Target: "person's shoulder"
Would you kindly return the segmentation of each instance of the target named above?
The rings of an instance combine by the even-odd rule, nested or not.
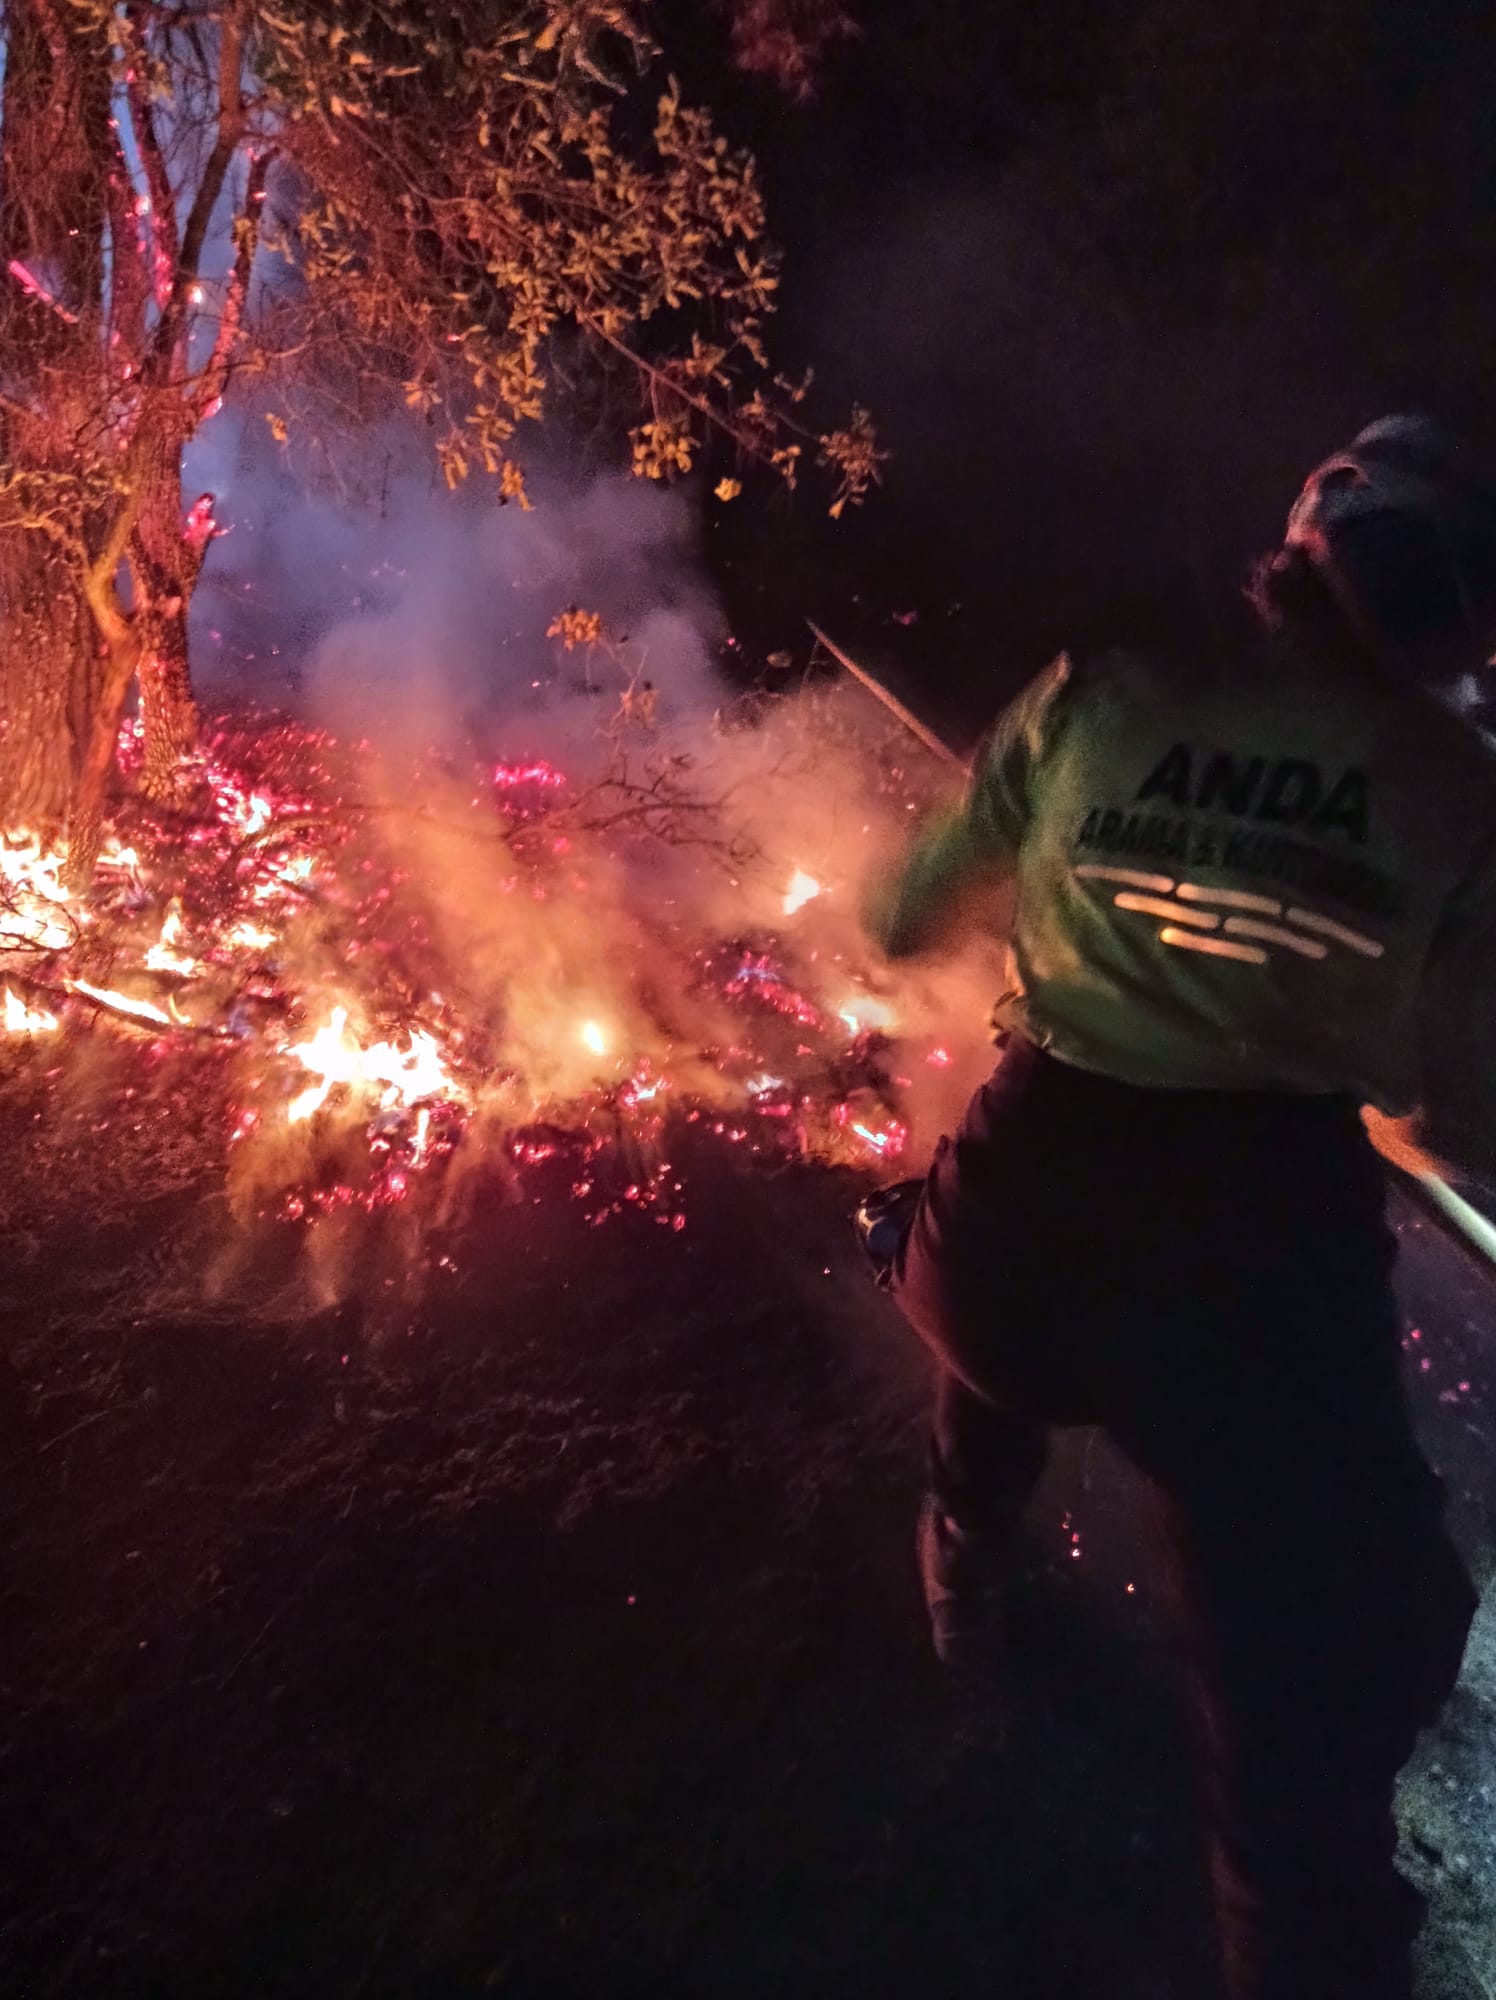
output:
[[[1164,648],[1128,643],[1114,643],[1066,649],[1058,655],[1050,670],[1057,673],[1056,686],[1072,701],[1098,700],[1149,701],[1171,696],[1199,682],[1204,670],[1201,662]]]
[[[1242,675],[1262,651],[1262,630],[1244,602],[1232,597],[1194,600],[1185,593],[1153,593],[1132,601],[1122,601],[1069,637],[1066,650],[1072,684],[1078,688],[1182,691]]]

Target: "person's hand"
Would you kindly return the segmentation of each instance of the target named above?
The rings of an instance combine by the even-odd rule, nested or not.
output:
[[[1418,1177],[1433,1175],[1448,1180],[1456,1177],[1455,1169],[1431,1151],[1426,1143],[1423,1127],[1423,1116],[1419,1111],[1397,1119],[1367,1104],[1362,1108],[1361,1117],[1371,1143],[1382,1156],[1409,1174]]]

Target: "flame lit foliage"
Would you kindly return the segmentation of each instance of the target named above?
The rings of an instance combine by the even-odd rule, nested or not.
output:
[[[684,104],[674,78],[659,79],[646,8],[607,0],[538,0],[493,11],[344,0],[332,9],[264,15],[267,74],[291,112],[284,140],[316,193],[288,220],[279,242],[306,280],[318,317],[337,321],[341,355],[378,380],[399,354],[406,402],[430,420],[449,485],[478,467],[499,478],[501,493],[526,505],[522,470],[512,448],[517,425],[541,416],[558,335],[567,330],[600,357],[618,362],[642,392],[644,409],[630,432],[634,471],[652,479],[690,470],[712,433],[794,485],[807,448],[834,474],[833,512],[862,497],[878,473],[878,454],[866,411],[842,429],[818,433],[800,421],[806,386],[774,376],[763,340],[779,283],[753,160],[717,134],[707,113]],[[641,137],[639,96],[655,98],[653,127]]]
[[[793,484],[808,453],[830,473],[833,512],[865,494],[880,459],[865,411],[825,432],[804,423],[805,387],[774,375],[764,341],[779,282],[752,160],[726,142],[658,65],[645,5],[622,0],[444,0],[334,0],[315,6],[224,0],[176,9],[98,0],[6,0],[0,219],[0,664],[9,727],[0,743],[0,822],[68,826],[75,886],[91,867],[119,719],[136,678],[146,727],[143,781],[158,799],[177,792],[198,727],[188,680],[187,611],[215,529],[210,495],[182,510],[180,453],[241,374],[267,377],[279,401],[270,421],[284,439],[310,385],[325,393],[316,429],[354,432],[399,397],[428,421],[449,484],[481,467],[505,497],[527,504],[515,432],[542,415],[556,365],[585,351],[633,385],[639,406],[629,434],[635,472],[657,479],[691,468],[712,436]]]

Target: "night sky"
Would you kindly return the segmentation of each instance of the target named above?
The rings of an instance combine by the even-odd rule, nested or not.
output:
[[[851,523],[823,530],[815,497],[758,496],[715,532],[729,602],[739,619],[791,622],[806,607],[883,641],[941,711],[972,723],[1051,650],[1159,620],[1209,632],[1229,610],[1242,567],[1276,536],[1302,473],[1363,422],[1391,407],[1424,409],[1490,434],[1490,330],[1496,319],[1496,13],[1456,1],[1325,0],[1309,9],[1286,0],[1060,0],[1060,4],[922,8],[871,0],[861,41],[831,54],[815,103],[791,106],[767,84],[727,80],[717,28],[698,6],[680,6],[666,42],[689,87],[758,153],[785,262],[778,353],[815,366],[828,417],[854,398],[872,406],[893,457],[883,495]]]

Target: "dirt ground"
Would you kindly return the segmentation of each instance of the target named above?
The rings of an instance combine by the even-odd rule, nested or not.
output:
[[[377,1259],[359,1296],[310,1320],[278,1314],[274,1263],[255,1264],[214,1312],[172,1303],[221,1219],[188,1189],[144,1206],[137,1222],[30,1239],[7,1269],[3,1707],[0,1711],[0,1990],[21,2000],[467,2000],[467,1996],[988,1996],[1186,2000],[1202,1991],[1206,1943],[1178,1718],[1126,1475],[1091,1438],[1066,1438],[1035,1515],[1035,1665],[1016,1720],[952,1702],[927,1658],[909,1546],[921,1446],[922,1366],[846,1241],[849,1178],[800,1168],[770,1176],[702,1147],[687,1161],[691,1224],[679,1235],[629,1213],[596,1230],[568,1200],[482,1205],[419,1313],[377,1311]],[[1454,1712],[1409,1781],[1410,1864],[1436,1893],[1427,1993],[1454,2000],[1496,1991],[1496,1641],[1484,1635]],[[1462,1535],[1490,1571],[1492,1286],[1406,1214],[1419,1407],[1456,1486]]]

